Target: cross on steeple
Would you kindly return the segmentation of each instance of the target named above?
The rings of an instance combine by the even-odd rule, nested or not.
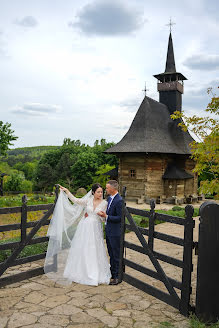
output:
[[[172,26],[177,24],[173,22],[172,21],[170,16],[170,22],[167,24],[165,25],[170,27],[170,34],[172,30]]]
[[[141,91],[145,92],[145,96],[146,96],[146,92],[150,90],[146,88],[146,81],[145,83],[145,88]]]

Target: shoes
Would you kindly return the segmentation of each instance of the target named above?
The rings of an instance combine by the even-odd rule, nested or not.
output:
[[[112,278],[109,284],[110,285],[118,285],[119,283],[119,282],[118,278],[114,278],[113,280]]]

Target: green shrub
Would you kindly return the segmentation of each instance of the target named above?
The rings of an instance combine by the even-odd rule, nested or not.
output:
[[[185,209],[179,206],[173,206],[172,209],[172,211],[180,211]]]
[[[21,190],[25,192],[29,192],[28,193],[32,192],[33,183],[31,181],[27,180],[23,180],[21,184]]]

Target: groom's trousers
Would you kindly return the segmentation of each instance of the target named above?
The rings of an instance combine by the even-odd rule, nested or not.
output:
[[[119,270],[120,251],[120,236],[107,236],[106,234],[106,240],[108,251],[110,258],[110,268],[112,276],[113,280],[114,279],[118,278]]]

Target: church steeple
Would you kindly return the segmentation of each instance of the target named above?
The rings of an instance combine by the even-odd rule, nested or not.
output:
[[[176,71],[172,37],[171,31],[170,30],[169,38],[167,54],[165,72],[153,76],[158,79],[158,83],[157,87],[159,94],[159,101],[167,106],[171,114],[177,110],[181,110],[182,104],[183,85],[183,81],[188,79],[184,75]]]
[[[170,31],[168,46],[167,56],[166,60],[166,64],[165,73],[176,73],[175,61],[174,54],[172,38],[171,32]]]

